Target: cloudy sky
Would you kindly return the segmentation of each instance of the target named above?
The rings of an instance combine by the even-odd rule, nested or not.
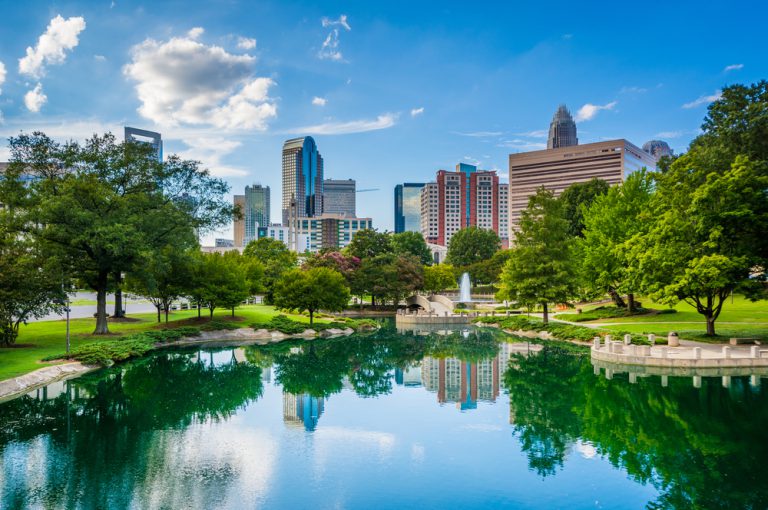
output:
[[[623,137],[639,145],[652,138],[665,138],[676,151],[683,151],[701,123],[706,107],[726,84],[751,82],[768,77],[763,26],[768,7],[760,1],[740,1],[738,9],[724,2],[645,2],[641,4],[582,2],[397,2],[195,1],[0,1],[0,134],[4,139],[20,131],[41,130],[59,139],[80,139],[109,130],[119,134],[125,124],[162,132],[166,151],[201,160],[213,173],[227,179],[236,193],[251,182],[272,186],[273,219],[279,218],[281,145],[285,138],[313,134],[325,159],[326,177],[357,179],[358,188],[379,188],[358,196],[358,214],[373,217],[377,228],[393,228],[392,188],[399,182],[431,180],[438,169],[469,161],[506,176],[508,153],[544,148],[546,128],[559,102],[566,103],[577,118],[581,143]],[[8,157],[3,143],[0,160]]]

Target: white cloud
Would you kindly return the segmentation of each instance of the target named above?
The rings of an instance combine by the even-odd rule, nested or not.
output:
[[[351,28],[347,20],[348,19],[347,15],[343,14],[336,20],[332,20],[327,17],[322,17],[321,22],[323,27],[327,27],[340,26],[344,28],[350,32]]]
[[[713,102],[721,98],[722,94],[720,90],[717,90],[714,94],[710,95],[701,96],[693,101],[683,104],[682,108],[686,109],[690,109]]]
[[[39,112],[42,107],[47,101],[47,96],[43,92],[41,83],[37,83],[33,90],[27,92],[24,97],[24,103],[28,110],[32,112]]]
[[[4,83],[6,79],[7,72],[6,71],[5,65],[1,61],[0,64],[0,85],[1,87]],[[0,94],[2,94],[2,90],[0,87]]]
[[[195,27],[191,29],[190,29],[187,34],[190,39],[196,39],[203,35],[205,31],[204,28],[200,27]]]
[[[728,72],[733,71],[740,70],[745,66],[742,64],[730,64],[732,65],[727,65],[723,70],[723,72]]]
[[[222,158],[241,146],[241,142],[219,137],[191,137],[181,140],[190,148],[179,153],[182,158],[196,160],[201,162],[205,168],[208,168],[211,174],[218,177],[233,177],[246,176],[248,171],[221,163]]]
[[[627,94],[639,94],[644,93],[648,91],[648,89],[644,87],[634,86],[625,86],[620,89],[620,93]]]
[[[478,131],[474,132],[455,132],[453,133],[462,136],[482,138],[501,136],[504,133],[496,131]]]
[[[534,130],[532,131],[524,132],[520,133],[516,133],[517,136],[520,136],[534,138],[545,138],[549,135],[547,130]]]
[[[317,55],[320,59],[330,60],[340,62],[344,61],[343,55],[340,49],[339,32],[339,26],[349,31],[352,29],[347,21],[347,16],[342,14],[338,20],[332,20],[324,16],[321,21],[323,27],[331,27],[332,29],[328,34],[323,43],[320,50]]]
[[[546,148],[546,143],[538,142],[532,142],[528,140],[518,139],[513,139],[511,140],[503,140],[496,146],[498,147],[515,149],[521,151],[540,150]]]
[[[415,117],[423,114],[424,112],[424,107],[418,107],[420,108],[415,108],[411,109],[410,113],[411,117]]]
[[[255,48],[257,42],[255,38],[238,37],[237,47],[241,49],[248,50]]]
[[[94,54],[94,59],[99,62],[103,62],[107,60],[105,56],[104,55],[96,54],[95,56]]]
[[[613,110],[618,103],[615,100],[604,105],[596,105],[589,103],[582,106],[578,111],[575,118],[576,121],[585,121],[593,119],[599,111],[604,110]]]
[[[389,128],[395,125],[397,116],[393,114],[383,114],[372,120],[359,120],[343,122],[331,122],[315,125],[296,128],[287,131],[292,134],[323,135],[332,135],[356,133],[371,131]]]
[[[66,50],[71,50],[77,46],[79,42],[78,35],[87,27],[83,17],[70,17],[65,20],[62,16],[58,15],[50,21],[45,32],[39,38],[36,47],[27,47],[25,57],[19,59],[19,73],[38,79],[44,75],[46,65],[61,64],[66,60]]]
[[[312,105],[319,106],[325,106],[327,102],[327,99],[321,97],[315,96],[312,100]]]
[[[266,130],[268,121],[277,115],[276,103],[268,96],[269,89],[275,84],[273,79],[253,76],[255,58],[248,55],[234,55],[215,45],[209,46],[187,37],[180,37],[163,42],[149,39],[131,49],[132,61],[123,68],[124,75],[136,82],[137,96],[142,103],[138,110],[142,116],[162,126],[171,126],[183,124],[213,126],[224,129],[249,129]]]

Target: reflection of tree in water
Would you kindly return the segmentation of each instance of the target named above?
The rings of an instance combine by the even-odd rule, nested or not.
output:
[[[169,450],[175,442],[168,437],[192,423],[225,418],[262,394],[261,369],[250,364],[234,363],[215,366],[190,360],[190,355],[163,353],[110,369],[89,374],[67,383],[69,389],[54,399],[42,401],[25,396],[2,405],[0,409],[0,458],[6,466],[7,456],[23,451],[25,458],[46,458],[44,474],[6,481],[0,508],[17,508],[39,505],[47,507],[124,508],[137,504],[134,498],[157,497],[153,494],[132,490],[138,484],[142,489],[183,485],[185,473],[171,471],[169,464],[178,453]],[[211,480],[228,473],[210,473]],[[153,506],[147,500],[140,507]]]
[[[577,438],[589,441],[615,466],[622,467],[635,479],[643,483],[652,483],[662,495],[648,506],[652,508],[768,508],[768,480],[761,473],[768,456],[768,396],[765,391],[751,389],[746,378],[733,378],[731,389],[723,388],[719,379],[705,379],[701,389],[693,389],[690,378],[670,378],[669,387],[661,387],[658,378],[641,378],[636,385],[617,378],[610,381],[594,376],[589,363],[565,352],[546,347],[539,356],[521,357],[508,369],[505,379],[510,398],[510,411],[532,469],[545,476],[554,473]]]

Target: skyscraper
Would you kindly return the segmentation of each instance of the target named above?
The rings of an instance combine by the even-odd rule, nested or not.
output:
[[[125,141],[130,141],[150,144],[155,150],[158,160],[162,162],[163,158],[163,149],[162,138],[160,133],[145,130],[126,126],[124,129],[124,135]]]
[[[288,225],[292,198],[295,198],[297,210],[295,212],[295,217],[312,217],[320,215],[323,210],[323,160],[312,137],[301,137],[288,140],[284,143],[282,154],[282,220],[284,225]]]
[[[405,183],[396,185],[394,191],[395,215],[394,228],[395,233],[399,233],[407,231],[421,232],[421,191],[425,184],[423,183]]]
[[[234,206],[239,208],[242,215],[239,219],[237,217],[234,221],[234,243],[236,247],[243,247],[245,244],[244,240],[245,234],[245,195],[234,195],[233,200]]]
[[[329,179],[324,181],[323,186],[323,213],[343,215],[350,217],[356,217],[356,181],[352,179],[340,180]]]
[[[267,227],[270,223],[270,187],[265,187],[259,184],[245,187],[245,204],[243,212],[244,218],[244,241],[246,245],[250,241],[258,239],[258,226]]]
[[[652,155],[658,161],[661,157],[668,156],[672,156],[673,152],[669,146],[665,141],[657,140],[651,140],[642,145],[642,149],[646,152]]]
[[[547,148],[550,149],[578,145],[577,130],[576,125],[569,111],[562,103],[558,108],[553,117],[549,130],[549,135],[547,144]]]

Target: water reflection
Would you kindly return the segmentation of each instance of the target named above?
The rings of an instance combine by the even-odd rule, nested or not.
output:
[[[484,329],[397,331],[388,327],[372,335],[233,348],[169,351],[38,390],[0,406],[0,508],[103,508],[140,508],[305,506],[326,489],[349,495],[348,507],[362,506],[381,489],[394,507],[413,501],[429,487],[440,485],[425,506],[516,506],[526,494],[536,494],[537,502],[519,506],[546,508],[559,491],[568,492],[573,507],[594,506],[594,500],[613,497],[614,507],[641,507],[648,498],[650,508],[768,508],[768,482],[760,474],[768,455],[768,395],[745,375],[732,375],[726,388],[720,378],[702,378],[699,390],[691,385],[691,378],[614,372],[611,380],[595,373],[586,351],[503,341],[497,331]],[[445,444],[474,444],[465,454]],[[310,476],[309,490],[290,485]],[[373,444],[381,459],[378,465],[368,448]],[[580,467],[569,483],[568,465]]]

